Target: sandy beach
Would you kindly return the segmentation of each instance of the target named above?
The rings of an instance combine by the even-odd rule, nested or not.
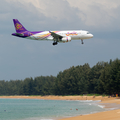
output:
[[[120,99],[116,98],[117,97],[113,97],[107,98],[109,97],[95,96],[96,97],[92,96],[0,96],[0,98],[8,98],[23,99],[37,99],[52,100],[101,100],[101,102],[100,103],[105,105],[106,107],[110,107],[110,104],[115,104],[116,106],[120,104]],[[120,109],[118,109],[116,110],[107,111],[103,112],[97,113],[86,115],[82,115],[74,117],[66,118],[60,120],[120,120]],[[109,105],[107,104],[105,103],[109,103]]]
[[[95,96],[96,97],[92,96],[55,96],[49,95],[51,96],[0,96],[0,98],[14,98],[18,99],[16,98],[23,99],[37,99],[52,100],[101,100],[102,102],[106,102],[111,100],[115,100],[117,98],[113,97],[107,98],[109,97]]]

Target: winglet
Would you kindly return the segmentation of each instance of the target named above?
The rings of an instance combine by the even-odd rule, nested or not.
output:
[[[14,25],[17,33],[27,31],[24,27],[17,19],[13,19]]]

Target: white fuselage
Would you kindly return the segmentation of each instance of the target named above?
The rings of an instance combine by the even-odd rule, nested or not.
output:
[[[56,34],[61,36],[64,37],[70,37],[72,41],[73,40],[76,40],[83,39],[81,40],[85,39],[89,39],[93,37],[94,36],[87,31],[78,30],[76,31],[51,31],[55,33],[56,33]],[[54,39],[50,32],[48,31],[43,31],[43,32],[32,35],[28,37],[28,39],[43,40],[54,40]]]

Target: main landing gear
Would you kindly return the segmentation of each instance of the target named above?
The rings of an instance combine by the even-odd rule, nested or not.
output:
[[[57,42],[53,42],[53,45],[57,45],[58,43]]]
[[[81,44],[84,44],[83,40],[81,38]]]

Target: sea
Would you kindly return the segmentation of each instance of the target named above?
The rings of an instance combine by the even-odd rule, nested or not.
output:
[[[57,120],[63,118],[75,116],[88,114],[105,111],[108,110],[102,105],[98,104],[99,102],[100,101],[85,100],[87,101],[81,100],[75,100],[77,101],[71,100],[49,100],[31,99],[0,99],[0,120]]]

